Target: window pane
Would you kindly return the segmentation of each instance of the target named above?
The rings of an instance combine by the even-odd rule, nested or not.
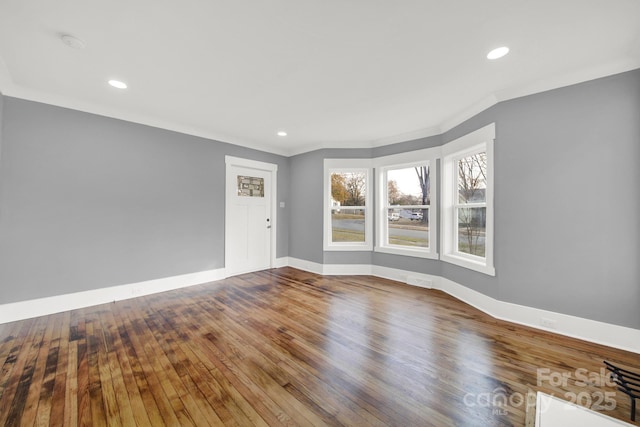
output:
[[[458,251],[464,253],[475,255],[481,257],[485,257],[486,217],[486,207],[479,208],[458,208]]]
[[[423,209],[408,210],[398,209],[388,209],[388,244],[415,247],[429,247],[429,239],[428,208]],[[407,214],[411,215],[408,218]]]
[[[482,152],[458,160],[458,183],[459,203],[480,203],[486,201],[486,187],[487,165],[487,159],[486,152]]]
[[[335,172],[331,174],[331,188],[332,204],[335,206],[365,206],[366,190],[366,172],[349,172],[335,173]]]
[[[345,209],[343,206],[338,209],[332,209],[331,219],[332,235],[332,242],[365,242],[365,211],[362,209]]]
[[[421,166],[388,170],[387,175],[388,201],[389,205],[430,205],[430,170],[428,165]]]
[[[245,197],[264,197],[264,178],[256,177],[242,176],[237,175],[237,192],[238,196]]]

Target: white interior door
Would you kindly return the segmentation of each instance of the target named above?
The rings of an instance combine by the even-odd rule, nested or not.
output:
[[[274,165],[234,158],[227,156],[226,177],[226,210],[225,233],[225,267],[227,276],[229,276],[271,268],[273,255],[275,248],[275,221],[273,208],[275,196],[275,174]]]

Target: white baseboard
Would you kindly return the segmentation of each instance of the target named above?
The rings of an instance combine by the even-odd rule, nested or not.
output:
[[[372,265],[354,264],[323,264],[323,275],[372,275]]]
[[[289,266],[322,275],[372,275],[416,286],[441,290],[462,301],[469,304],[495,318],[636,353],[640,353],[640,330],[593,320],[501,301],[490,297],[445,278],[438,276],[373,265],[355,264],[322,264],[290,257],[276,259],[276,267]],[[226,277],[224,268],[218,269],[81,292],[5,304],[0,305],[0,323],[4,323],[107,303],[219,280]],[[553,327],[543,326],[543,319],[548,323],[553,323]]]
[[[206,283],[223,279],[225,275],[224,268],[211,270],[128,284],[68,294],[10,303],[0,305],[0,323],[4,323],[92,306],[171,290],[194,285]]]
[[[372,275],[379,277],[397,281],[411,285],[429,289],[434,288],[438,288],[438,285],[440,278],[439,276],[430,275],[422,273],[411,272],[409,271],[374,265],[372,271]]]
[[[473,306],[495,318],[563,335],[636,353],[640,353],[640,330],[546,310],[516,304],[502,301],[492,298],[445,278],[440,278],[440,285],[439,289]],[[553,327],[543,325],[543,319],[554,324]]]
[[[321,264],[310,261],[289,257],[288,259],[289,263],[288,266],[302,270],[318,274],[323,274],[323,264]]]
[[[636,353],[640,353],[640,330],[579,317],[501,301],[488,296],[448,279],[438,276],[373,265],[345,265],[329,264],[325,265],[289,257],[289,266],[314,273],[328,275],[353,275],[368,274],[401,282],[410,285],[441,290],[495,318],[595,343]],[[552,327],[543,325],[543,320],[548,324],[553,324]]]
[[[273,268],[279,268],[284,267],[289,265],[289,257],[283,257],[279,258],[276,258],[274,263]]]
[[[310,261],[289,257],[288,260],[289,262],[288,266],[302,270],[322,275],[372,275],[372,265],[356,264],[321,264]]]

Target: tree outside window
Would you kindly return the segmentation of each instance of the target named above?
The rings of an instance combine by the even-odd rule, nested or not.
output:
[[[365,226],[366,192],[367,185],[365,172],[331,172],[331,186],[332,206],[331,218],[332,242],[365,242]]]
[[[458,226],[457,251],[485,258],[486,236],[486,199],[487,177],[487,159],[486,152],[480,152],[462,158],[457,161],[457,172],[458,201],[456,205]]]

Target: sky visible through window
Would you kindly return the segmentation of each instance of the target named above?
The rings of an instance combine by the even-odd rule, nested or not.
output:
[[[405,194],[420,197],[422,196],[422,192],[417,174],[414,167],[410,167],[406,168],[389,170],[387,173],[387,181],[395,181],[400,191]]]

